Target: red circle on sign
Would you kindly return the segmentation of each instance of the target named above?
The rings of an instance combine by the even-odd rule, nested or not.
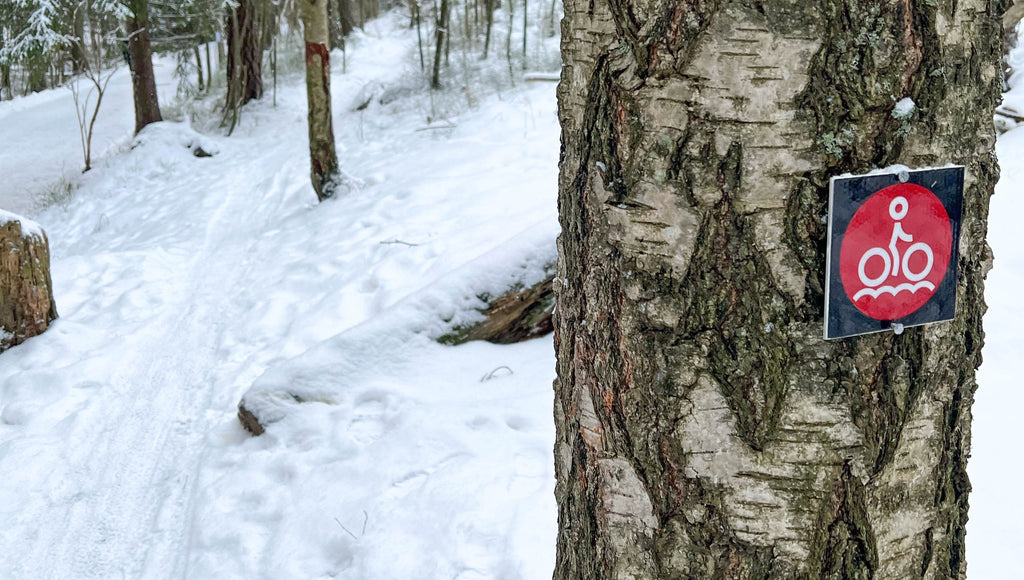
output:
[[[845,293],[860,312],[876,320],[896,320],[912,314],[925,304],[934,295],[947,271],[952,249],[952,232],[948,213],[939,199],[929,190],[916,184],[902,183],[882,189],[873,195],[856,211],[844,235],[839,255],[839,270]]]

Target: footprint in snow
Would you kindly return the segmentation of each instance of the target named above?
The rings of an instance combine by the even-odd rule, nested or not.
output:
[[[349,436],[357,443],[363,445],[369,445],[382,437],[385,431],[387,419],[385,415],[391,406],[391,398],[389,394],[383,391],[369,391],[356,398],[353,416],[348,429]]]

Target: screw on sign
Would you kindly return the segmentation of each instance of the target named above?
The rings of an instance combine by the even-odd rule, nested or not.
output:
[[[907,171],[885,174],[833,179],[829,221],[829,274],[826,291],[826,339],[890,329],[901,332],[902,328],[951,318],[954,312],[957,242],[962,201],[962,168],[945,168],[939,170]]]

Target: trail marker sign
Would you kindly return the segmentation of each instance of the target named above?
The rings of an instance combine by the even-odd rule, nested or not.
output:
[[[905,168],[866,175],[831,178],[828,223],[827,272],[825,294],[825,339],[834,339],[892,329],[898,333],[905,327],[952,319],[955,313],[958,250],[963,193],[964,167],[949,167],[938,169],[910,170]]]

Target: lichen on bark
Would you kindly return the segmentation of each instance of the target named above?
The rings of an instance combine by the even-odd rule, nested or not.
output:
[[[957,578],[963,575],[971,401],[981,345],[982,281],[990,260],[984,241],[988,199],[998,173],[992,154],[994,133],[986,120],[998,97],[999,3],[982,0],[929,2],[846,0],[627,1],[569,1],[563,23],[563,71],[558,114],[563,128],[559,203],[561,220],[556,313],[556,457],[560,527],[556,578]],[[829,177],[899,163],[916,166],[963,163],[967,174],[957,319],[947,324],[826,343],[821,337]],[[893,116],[893,105],[905,97],[916,102],[912,116]],[[620,476],[608,478],[610,461]],[[629,514],[611,506],[633,505]]]

